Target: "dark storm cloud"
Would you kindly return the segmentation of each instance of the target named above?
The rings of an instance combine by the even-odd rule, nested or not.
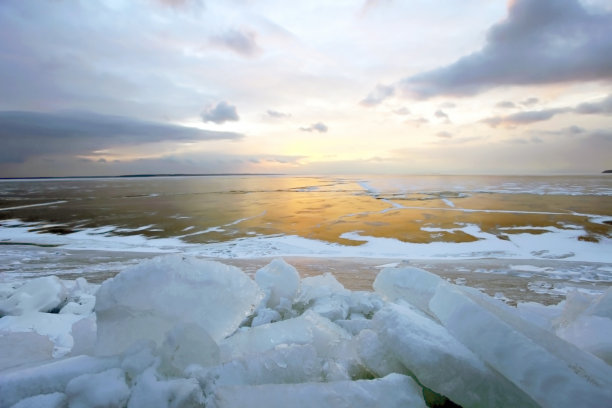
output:
[[[321,122],[318,122],[313,124],[308,127],[301,127],[300,129],[301,131],[310,132],[316,131],[317,132],[324,133],[328,131],[328,127],[326,125]]]
[[[223,34],[212,37],[211,42],[215,45],[227,48],[243,56],[251,57],[257,54],[260,50],[256,42],[256,35],[254,32],[247,30],[242,30],[232,29],[223,33]]]
[[[221,124],[227,121],[238,121],[239,117],[235,106],[229,105],[226,101],[221,101],[216,105],[208,107],[201,115],[203,122],[213,122],[219,124]]]
[[[426,98],[438,95],[454,95],[463,96],[472,95],[499,86],[540,84],[590,80],[612,80],[612,13],[590,13],[576,0],[515,0],[509,7],[507,18],[489,29],[484,47],[478,51],[463,57],[452,64],[411,76],[400,81],[397,87],[406,93],[418,98]]]
[[[235,140],[242,138],[241,134],[229,132],[219,132],[162,123],[145,121],[119,116],[103,115],[85,112],[70,112],[48,113],[21,111],[2,111],[0,115],[0,140],[2,144],[0,151],[0,162],[21,162],[32,156],[51,154],[87,154],[107,148],[165,141],[194,141],[228,139]]]

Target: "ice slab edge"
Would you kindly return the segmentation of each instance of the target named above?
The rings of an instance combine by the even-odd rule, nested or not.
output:
[[[603,361],[524,319],[515,309],[476,291],[450,284],[435,275],[415,268],[384,268],[374,283],[375,292],[348,291],[330,274],[300,279],[296,269],[279,259],[255,273],[255,281],[236,268],[191,257],[172,255],[149,260],[130,268],[99,286],[61,281],[74,306],[61,308],[77,321],[62,334],[75,337],[72,357],[55,359],[45,351],[38,361],[29,360],[0,371],[0,406],[38,404],[47,401],[50,406],[122,406],[135,407],[252,406],[424,406],[423,387],[464,406],[611,406],[611,367]],[[10,302],[13,293],[26,300],[29,292],[25,284],[2,289],[0,300],[24,306],[13,310],[17,314],[0,318],[0,337],[19,331],[18,326],[4,323],[49,314],[39,311],[40,302]],[[583,309],[602,319],[611,319],[606,296]],[[14,349],[27,348],[30,341],[42,344],[40,336],[21,336],[8,342]],[[58,285],[49,281],[48,292],[32,285],[31,293],[49,299],[58,293]],[[427,394],[430,405],[437,397]],[[525,360],[520,353],[527,353],[532,360]],[[95,306],[87,299],[95,294]],[[74,356],[75,352],[91,354]]]

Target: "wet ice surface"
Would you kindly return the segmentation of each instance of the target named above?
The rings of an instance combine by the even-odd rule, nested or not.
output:
[[[248,274],[235,267],[183,255],[169,255],[142,261],[101,284],[48,277],[2,283],[0,287],[0,342],[3,350],[12,350],[0,359],[0,406],[18,406],[239,407],[332,406],[432,406],[448,399],[461,406],[608,407],[612,401],[612,288],[598,293],[572,290],[564,301],[551,306],[522,301],[516,308],[470,287],[457,284],[413,266],[380,264],[371,291],[348,290],[331,274],[306,275],[299,269],[310,260],[295,262],[296,268],[278,259]]]
[[[453,283],[477,288],[492,296],[499,294],[512,305],[522,301],[532,301],[547,304],[553,304],[563,300],[569,291],[576,290],[588,293],[601,293],[612,285],[612,266],[608,263],[566,261],[562,260],[512,259],[485,259],[411,260],[376,258],[361,258],[345,257],[341,258],[301,257],[284,257],[297,267],[302,278],[332,272],[347,289],[369,291],[378,272],[385,267],[407,265],[423,268],[444,278]],[[86,278],[88,282],[99,283],[114,276],[120,271],[145,259],[158,256],[158,253],[110,251],[77,250],[60,247],[45,248],[28,245],[3,245],[0,254],[0,271],[3,281],[16,281],[43,276],[56,275],[64,279]],[[229,265],[237,266],[253,278],[258,269],[268,264],[273,258],[244,258],[217,259]]]

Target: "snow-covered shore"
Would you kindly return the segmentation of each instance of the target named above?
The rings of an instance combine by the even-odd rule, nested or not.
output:
[[[608,406],[612,401],[612,288],[603,293],[569,292],[565,301],[551,306],[524,302],[514,308],[473,288],[456,285],[424,270],[397,264],[380,269],[371,291],[350,291],[329,274],[301,278],[297,270],[280,259],[258,269],[252,278],[238,268],[185,255],[169,255],[142,261],[99,285],[80,279],[64,280],[49,276],[0,284],[0,341],[3,352],[0,362],[0,407],[78,407],[111,406],[148,407],[248,407],[325,406],[380,407],[436,405],[446,398],[462,406],[541,406],[545,407]]]

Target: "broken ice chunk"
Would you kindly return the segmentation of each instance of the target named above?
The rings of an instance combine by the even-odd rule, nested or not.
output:
[[[3,350],[0,354],[0,370],[23,364],[37,362],[51,359],[54,347],[54,345],[47,337],[34,332],[4,332],[0,334],[0,350]]]
[[[291,407],[295,408],[328,407],[334,407],[369,408],[373,407],[400,408],[412,407],[417,408],[426,408],[425,404],[421,395],[421,388],[409,377],[398,374],[393,374],[380,379],[352,381],[341,381],[324,383],[272,384],[249,386],[232,386],[218,387],[212,396],[208,398],[207,405],[216,408],[251,407],[282,408]]]
[[[191,378],[187,379],[183,378],[169,379],[159,378],[153,367],[150,367],[134,380],[134,384],[127,407],[130,408],[171,408],[204,407],[204,397],[196,379]]]
[[[463,406],[508,406],[533,407],[538,406],[519,389],[486,367],[482,361],[449,333],[443,326],[408,306],[396,305],[388,305],[375,314],[373,321],[373,326],[379,337],[386,354],[393,357],[385,359],[393,364],[394,358],[406,368],[401,372],[413,374],[421,384]],[[373,367],[374,371],[380,371],[379,367]]]
[[[33,331],[41,335],[47,336],[55,345],[54,352],[54,357],[60,357],[66,355],[71,349],[73,345],[73,339],[70,333],[71,328],[74,323],[83,318],[82,316],[67,314],[52,314],[33,311],[24,314],[15,316],[6,316],[0,319],[0,333],[7,332],[24,332]]]
[[[228,362],[218,366],[194,370],[191,374],[199,380],[206,394],[212,393],[216,387],[232,385],[248,385],[294,383],[323,380],[322,363],[313,346],[309,345],[280,345],[271,350],[258,354],[251,354]]]
[[[401,299],[415,306],[419,309],[431,315],[429,308],[429,302],[435,293],[437,285],[447,283],[438,276],[421,269],[412,267],[404,267],[400,268],[385,268],[378,274],[373,284],[374,291],[392,302]]]
[[[24,399],[15,404],[10,408],[65,408],[67,405],[67,398],[65,394],[58,392],[55,393],[43,394],[30,397]]]
[[[610,406],[612,395],[610,384],[612,377],[612,368],[604,363],[544,330],[523,320],[507,306],[500,302],[495,302],[481,293],[470,288],[447,285],[439,285],[430,302],[430,308],[441,322],[458,339],[497,371],[514,383],[543,407],[595,407]]]
[[[596,297],[585,295],[576,291],[568,293],[563,309],[562,315],[556,320],[556,332],[558,336],[593,354],[612,365],[612,288],[609,288],[604,294]]]
[[[372,330],[366,329],[359,333],[356,339],[357,347],[357,352],[362,362],[370,372],[378,376],[385,376],[392,373],[403,373],[408,372],[406,368],[398,359],[393,350],[385,346],[376,332]]]
[[[221,351],[222,361],[228,361],[234,358],[250,354],[268,351],[281,344],[312,344],[320,356],[332,356],[335,349],[343,340],[350,339],[351,335],[342,328],[323,317],[311,311],[307,312],[298,317],[278,322],[263,325],[243,331],[238,332],[219,343]]]
[[[165,256],[146,261],[134,267],[128,268],[115,277],[103,283],[96,295],[96,309],[98,331],[97,352],[101,354],[112,354],[121,352],[132,343],[140,339],[149,339],[161,344],[166,332],[178,323],[190,323],[198,325],[208,333],[213,340],[218,341],[235,331],[243,320],[253,312],[263,296],[256,283],[239,269],[216,262],[204,261],[193,257]]]
[[[115,407],[124,406],[126,403],[130,394],[130,390],[125,380],[125,373],[120,368],[114,368],[95,374],[84,374],[73,379],[66,385],[66,393],[70,408],[92,408]]]
[[[218,364],[220,359],[219,354],[219,348],[213,339],[199,326],[192,324],[179,324],[167,333],[166,337],[160,349],[162,360],[161,371],[165,372],[172,375],[181,375],[185,369],[191,364],[197,364],[201,366],[209,366]]]
[[[47,276],[29,280],[24,284],[13,292],[8,298],[0,300],[0,315],[19,315],[30,312],[47,312],[52,311],[60,307],[66,300],[68,293],[66,288],[60,279],[56,276]]]
[[[280,299],[284,298],[291,301],[296,295],[299,287],[300,279],[297,270],[282,259],[274,259],[271,263],[258,270],[255,275],[255,280],[260,287],[265,291],[269,293],[267,304],[267,308],[274,308],[280,303]]]
[[[297,302],[307,304],[319,298],[331,297],[334,294],[341,294],[345,295],[349,292],[344,288],[342,284],[337,281],[333,275],[329,273],[325,273],[325,274],[302,279],[300,286],[300,292],[297,299]]]
[[[36,366],[18,367],[3,371],[0,377],[0,407],[8,407],[25,398],[38,395],[59,392],[63,392],[68,382],[72,379],[83,374],[100,372],[119,366],[119,357],[98,358],[81,355],[60,360],[55,360]]]

